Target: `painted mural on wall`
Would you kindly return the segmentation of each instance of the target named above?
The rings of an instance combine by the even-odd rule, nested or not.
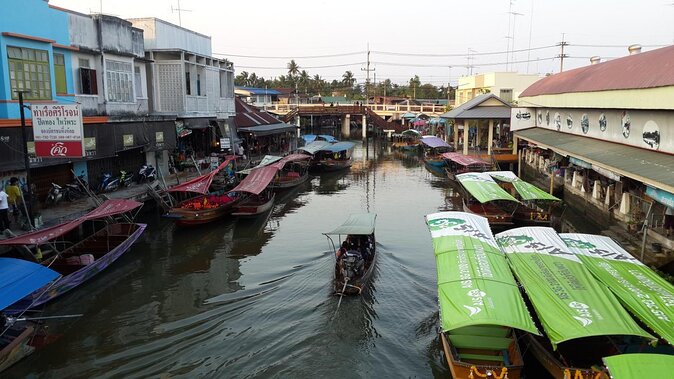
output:
[[[665,111],[648,111],[613,109],[608,110],[568,109],[540,108],[530,108],[529,112],[537,116],[532,118],[536,126],[565,133],[569,133],[652,150],[656,150],[674,154],[674,136],[668,137],[669,128],[665,126],[670,125],[674,126],[674,113]],[[575,123],[578,127],[574,127],[574,118],[579,121]]]

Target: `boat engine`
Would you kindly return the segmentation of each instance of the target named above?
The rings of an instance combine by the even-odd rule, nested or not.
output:
[[[355,254],[347,253],[343,259],[342,270],[342,274],[344,278],[349,278],[349,280],[353,280],[358,277],[362,275],[364,265],[364,261],[359,254]]]

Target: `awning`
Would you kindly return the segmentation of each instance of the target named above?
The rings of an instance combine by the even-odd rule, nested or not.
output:
[[[75,220],[48,228],[24,234],[10,239],[0,240],[0,245],[32,245],[45,243],[45,242],[59,237],[69,232],[88,220],[98,219],[128,212],[141,206],[143,204],[132,200],[118,199],[107,200],[94,210]]]
[[[194,130],[199,129],[206,129],[210,127],[211,126],[210,122],[211,120],[215,121],[215,119],[211,118],[186,118],[182,120],[184,123],[184,127],[188,129]]]
[[[421,140],[422,143],[432,148],[443,147],[450,147],[445,141],[440,138],[433,136],[423,136]]]
[[[376,214],[372,213],[360,213],[358,214],[351,214],[343,224],[330,232],[324,233],[326,235],[368,235],[374,233],[375,227]]]
[[[223,163],[222,163],[214,170],[208,173],[202,175],[186,182],[169,188],[165,192],[191,192],[203,194],[207,193],[215,175],[221,170],[228,166],[231,162],[237,158],[234,156],[228,156]]]
[[[246,127],[239,127],[237,130],[240,132],[244,132],[253,133],[258,136],[263,136],[277,134],[296,130],[297,126],[292,125],[285,123],[279,123],[275,124],[261,125],[256,126]]]
[[[657,152],[610,142],[602,141],[536,127],[531,129],[516,131],[514,136],[553,150],[561,154],[578,158],[595,166],[606,169],[619,175],[629,177],[655,187],[674,193],[674,156]]]
[[[635,354],[622,354],[603,358],[603,361],[610,373],[612,379],[656,378],[663,378],[670,377],[674,363],[674,356],[665,354],[633,353]]]
[[[478,157],[466,155],[458,152],[449,152],[447,153],[443,153],[442,156],[444,158],[452,161],[462,166],[491,166],[490,163]]]
[[[61,275],[51,269],[39,264],[19,259],[9,258],[0,258],[0,312],[4,309],[27,296]],[[0,327],[4,328],[4,325]]]
[[[269,184],[271,182],[278,171],[277,167],[273,165],[259,168],[257,168],[251,171],[231,192],[245,192],[257,195],[263,191]]]

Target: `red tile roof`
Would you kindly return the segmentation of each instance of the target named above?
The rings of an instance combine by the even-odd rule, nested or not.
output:
[[[593,65],[583,67],[546,77],[529,86],[519,97],[580,92],[588,92],[612,90],[652,88],[674,85],[674,45],[625,57]]]
[[[281,121],[270,114],[265,112],[261,112],[258,108],[247,104],[237,97],[235,97],[235,124],[237,128],[244,127],[249,127],[263,125],[279,124]]]

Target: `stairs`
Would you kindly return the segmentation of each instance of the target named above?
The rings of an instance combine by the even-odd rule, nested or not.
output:
[[[394,126],[369,108],[366,108],[365,114],[369,121],[377,128],[383,131],[385,129],[394,129]]]

